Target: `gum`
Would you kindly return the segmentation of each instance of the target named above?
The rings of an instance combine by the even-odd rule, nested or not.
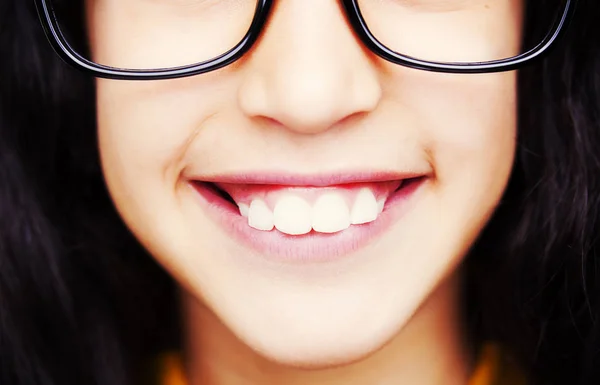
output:
[[[253,199],[261,198],[272,211],[277,202],[282,196],[291,194],[302,198],[312,206],[318,198],[324,194],[331,192],[339,193],[345,199],[348,206],[351,207],[359,191],[364,188],[369,188],[373,193],[377,201],[385,199],[400,187],[402,181],[388,181],[384,182],[357,183],[322,187],[300,186],[274,185],[240,184],[216,183],[217,187],[229,194],[238,205],[243,204],[249,206]]]

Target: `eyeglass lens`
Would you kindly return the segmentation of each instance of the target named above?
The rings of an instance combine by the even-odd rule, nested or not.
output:
[[[71,47],[84,58],[101,65],[122,69],[145,70],[173,68],[191,65],[214,59],[238,45],[249,30],[256,13],[258,0],[86,0],[51,0],[59,29]],[[357,3],[369,31],[379,42],[394,52],[422,60],[445,63],[464,63],[483,62],[510,58],[530,50],[540,43],[550,33],[566,7],[566,0],[358,0]],[[525,20],[535,20],[525,39],[522,28]]]

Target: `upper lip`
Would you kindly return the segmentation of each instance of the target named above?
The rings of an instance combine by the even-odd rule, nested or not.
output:
[[[313,174],[307,174],[291,173],[277,170],[279,171],[248,171],[236,173],[201,175],[188,176],[187,179],[194,181],[216,183],[241,184],[279,185],[298,186],[324,187],[345,184],[379,182],[392,181],[410,179],[424,176],[428,174],[427,172],[420,172],[368,171],[350,170]]]

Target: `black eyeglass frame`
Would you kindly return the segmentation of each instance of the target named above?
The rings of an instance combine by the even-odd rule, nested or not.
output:
[[[154,80],[178,78],[206,73],[229,65],[241,58],[252,47],[259,37],[272,9],[273,0],[258,0],[254,17],[247,33],[237,45],[223,54],[207,61],[179,67],[147,70],[121,69],[97,64],[83,57],[73,49],[59,28],[57,17],[48,0],[34,0],[43,29],[54,50],[66,63],[95,77],[125,80]],[[462,74],[487,73],[515,70],[532,61],[543,57],[549,50],[564,34],[573,16],[578,0],[566,0],[565,9],[543,41],[528,51],[510,58],[485,62],[465,63],[444,63],[421,60],[395,52],[378,41],[370,31],[360,11],[358,0],[340,0],[350,23],[354,31],[365,46],[378,56],[390,62],[407,67],[427,71]]]

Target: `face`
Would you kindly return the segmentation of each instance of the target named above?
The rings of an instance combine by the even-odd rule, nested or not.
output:
[[[413,70],[386,62],[366,49],[355,36],[338,1],[308,0],[276,1],[265,30],[250,52],[233,65],[202,75],[182,79],[144,82],[97,80],[97,112],[101,160],[108,189],[124,221],[149,252],[200,305],[200,311],[217,319],[250,348],[276,361],[291,363],[349,362],[376,350],[398,334],[432,293],[459,268],[461,261],[497,206],[509,178],[515,150],[516,120],[515,73],[452,75]],[[89,0],[88,16],[93,55],[109,63],[113,57],[131,63],[163,59],[164,52],[143,45],[138,49],[118,50],[120,36],[106,31],[106,26],[117,23],[119,31],[139,31],[140,23],[118,16],[123,0]],[[491,45],[489,39],[502,33],[509,36],[500,50],[518,50],[518,34],[520,19],[520,2],[503,0],[481,10],[462,13],[463,23],[474,18],[483,28],[478,40],[456,47],[474,57]],[[393,37],[397,27],[383,12],[378,27]],[[452,12],[447,1],[430,2],[438,16]],[[426,45],[444,55],[448,47],[441,41]],[[219,5],[209,0],[212,12],[220,12]],[[202,39],[195,42],[202,51]]]

